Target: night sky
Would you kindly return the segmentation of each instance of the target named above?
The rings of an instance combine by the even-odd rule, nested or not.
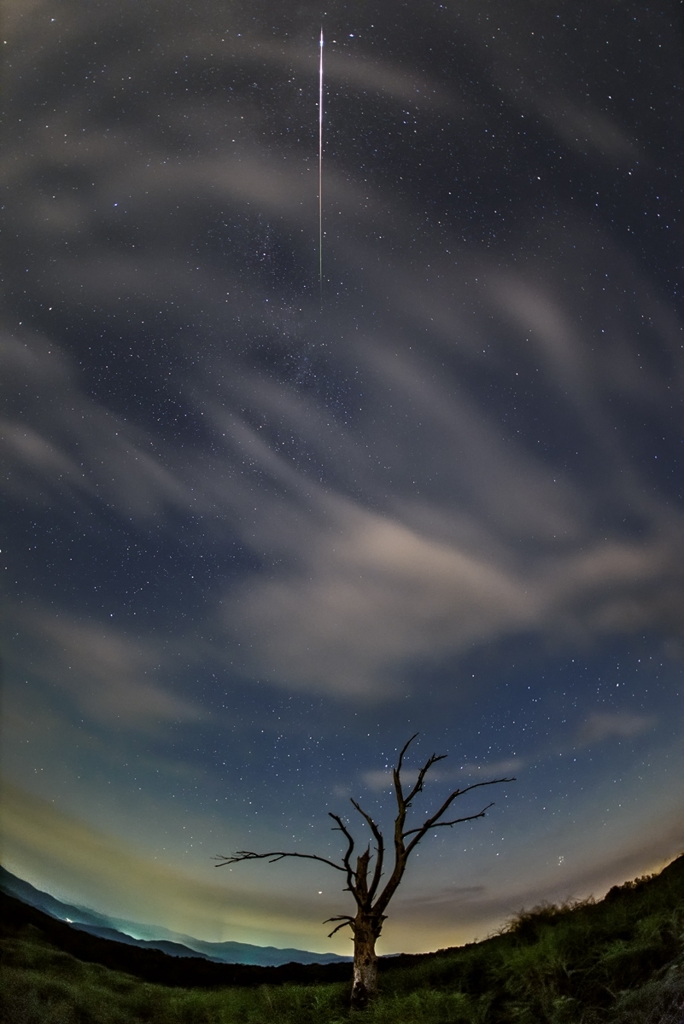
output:
[[[342,853],[328,811],[345,815],[362,836],[350,796],[391,827],[390,767],[413,732],[407,775],[432,754],[446,753],[414,808],[417,824],[455,787],[508,774],[518,780],[462,797],[458,814],[476,813],[491,797],[487,818],[428,836],[412,859],[379,943],[379,952],[427,950],[485,937],[523,906],[593,893],[661,866],[684,848],[682,668],[684,664],[684,335],[682,331],[681,50],[677,4],[510,0],[345,3],[146,0],[9,0],[4,11],[5,138],[2,155],[6,303],[2,334],[4,559],[3,864],[38,887],[94,909],[208,938],[350,953],[349,932],[327,939],[322,919],[351,909],[337,872],[305,860],[216,868],[211,857],[241,849]],[[318,290],[318,61],[321,24],[325,33],[322,296]]]

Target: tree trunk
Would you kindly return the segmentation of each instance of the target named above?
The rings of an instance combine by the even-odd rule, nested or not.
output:
[[[375,951],[375,943],[380,930],[374,921],[365,917],[359,920],[358,916],[353,925],[354,939],[354,951],[353,984],[351,998],[351,1008],[358,1010],[365,1009],[370,1001],[377,993],[377,957]]]

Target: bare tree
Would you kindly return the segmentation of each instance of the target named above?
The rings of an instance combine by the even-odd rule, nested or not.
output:
[[[471,790],[490,785],[515,781],[515,778],[501,778],[474,784],[451,792],[438,809],[419,826],[406,829],[406,817],[413,800],[423,789],[425,777],[434,764],[444,759],[447,755],[432,755],[419,771],[416,782],[408,792],[404,791],[401,778],[404,757],[408,748],[418,734],[416,733],[404,745],[392,774],[397,806],[397,812],[394,823],[392,870],[384,886],[380,888],[386,856],[386,844],[382,833],[373,818],[352,798],[351,803],[368,825],[375,842],[375,855],[371,853],[370,843],[358,856],[354,867],[352,859],[356,844],[349,830],[340,816],[330,813],[330,817],[337,823],[334,829],[342,832],[347,842],[347,848],[340,863],[315,854],[275,851],[260,853],[242,850],[231,856],[217,856],[217,867],[249,860],[269,859],[273,863],[287,857],[303,858],[318,861],[344,873],[347,883],[345,890],[351,892],[356,904],[356,915],[341,914],[328,919],[326,923],[336,923],[329,937],[348,925],[352,930],[354,945],[353,981],[351,1006],[362,1010],[377,991],[377,959],[375,945],[386,919],[385,912],[403,877],[410,854],[429,831],[482,818],[493,803],[489,804],[477,813],[448,820],[442,820],[455,800]],[[369,869],[374,856],[375,863],[371,874]]]

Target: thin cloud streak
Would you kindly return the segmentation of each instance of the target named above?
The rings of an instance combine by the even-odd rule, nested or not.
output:
[[[232,586],[214,615],[225,635],[240,642],[243,669],[292,688],[352,697],[390,697],[415,663],[436,661],[521,631],[594,634],[638,628],[662,617],[664,600],[675,623],[684,585],[677,556],[683,545],[684,523],[649,499],[658,535],[641,541],[596,536],[582,511],[587,503],[581,485],[509,441],[504,446],[478,405],[430,380],[429,368],[410,357],[367,360],[378,397],[400,390],[425,431],[453,446],[461,499],[447,516],[448,475],[426,498],[407,500],[409,480],[400,480],[391,504],[380,514],[312,477],[307,465],[274,448],[272,436],[215,403],[202,408],[194,382],[188,395],[221,442],[220,454],[202,454],[202,472],[187,455],[117,417],[85,394],[58,347],[39,340],[20,348],[8,342],[9,363],[40,395],[35,424],[53,409],[43,432],[11,421],[5,436],[15,469],[8,479],[11,494],[31,495],[54,505],[58,495],[65,511],[74,499],[100,500],[120,513],[144,519],[174,508],[228,520],[246,544],[268,552],[283,564],[266,579],[256,575]],[[278,420],[324,463],[340,463],[373,496],[373,462],[394,457],[384,428],[362,431],[367,440],[361,447],[354,429],[337,424],[289,386],[258,385],[248,374],[241,385],[233,373],[229,402],[234,408],[255,402],[268,420]],[[243,466],[250,465],[280,492],[281,498],[257,506]],[[530,528],[547,546],[524,564],[513,553]],[[46,377],[40,362],[48,356],[58,372]],[[402,455],[410,474],[412,456],[410,440]]]
[[[602,742],[610,738],[630,738],[655,728],[657,716],[640,715],[627,713],[593,712],[587,717],[578,734],[578,745],[587,746]]]
[[[14,624],[27,634],[23,641],[32,652],[32,672],[51,690],[61,692],[73,702],[80,713],[100,724],[146,730],[165,722],[196,722],[206,717],[200,706],[170,692],[158,678],[171,666],[171,658],[162,645],[151,638],[133,639],[121,629],[98,621],[54,613],[44,608],[14,616]]]

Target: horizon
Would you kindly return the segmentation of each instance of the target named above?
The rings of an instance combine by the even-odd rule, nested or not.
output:
[[[177,943],[185,939],[206,947],[237,947],[244,950],[259,950],[316,955],[339,958],[335,962],[351,962],[354,958],[350,955],[344,959],[328,951],[318,954],[314,951],[296,949],[289,947],[261,946],[229,940],[221,942],[209,942],[198,937],[173,931],[151,922],[130,920],[109,915],[89,907],[71,903],[68,899],[59,897],[45,889],[40,889],[32,883],[10,872],[0,863],[0,871],[9,875],[10,881],[8,885],[0,878],[0,890],[23,903],[76,928],[100,927],[117,932],[138,942],[172,942]],[[34,902],[12,890],[12,882],[18,882],[32,890],[39,897],[48,897],[48,901],[53,901],[60,905],[60,916],[47,909],[41,899]],[[90,917],[91,921],[62,916],[67,910],[85,918]],[[187,947],[188,954],[207,955],[205,951]],[[236,963],[247,963],[251,962],[242,960]]]
[[[255,949],[267,951],[317,955],[315,951],[297,949],[286,947],[260,946],[228,940],[223,942],[211,943],[197,937],[174,932],[152,923],[138,922],[112,917],[84,906],[72,905],[49,892],[38,889],[31,883],[14,875],[0,864],[0,870],[7,873],[11,879],[29,887],[39,896],[44,896],[61,904],[64,909],[72,909],[108,923],[108,929],[141,943],[166,942],[177,944],[177,940],[188,939],[208,948],[213,947],[237,946],[241,949]],[[614,888],[622,888],[632,883],[653,879],[684,856],[684,850],[655,871],[633,879],[626,879],[596,899],[593,894],[583,900],[569,897],[557,904],[542,901],[531,907],[521,908],[511,921],[524,914],[533,914],[539,910],[575,908],[588,902],[594,904],[601,903]],[[41,901],[33,903],[12,891],[0,880],[0,890],[19,901],[79,930],[88,929],[89,923],[85,921],[78,922],[67,917],[59,917],[39,905]],[[417,954],[428,955],[463,948],[471,942],[452,947],[443,947]],[[220,959],[213,961],[219,963],[251,964],[255,966],[272,966],[254,961],[245,960],[233,961]],[[208,955],[206,951],[187,946],[187,955]],[[498,930],[474,942],[486,942],[502,933]],[[353,964],[352,955],[329,962]],[[396,953],[380,954],[380,958],[391,958],[406,954]],[[334,954],[320,952],[321,956],[329,956]],[[117,941],[116,937],[106,937],[111,941]],[[134,931],[126,931],[125,927],[132,928]]]

